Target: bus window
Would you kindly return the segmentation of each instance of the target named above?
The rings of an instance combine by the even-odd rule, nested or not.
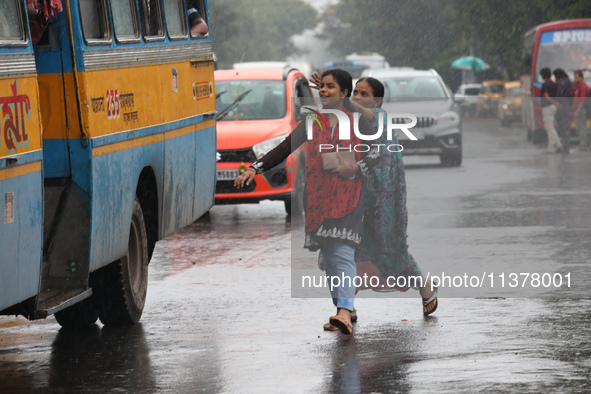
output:
[[[139,29],[135,4],[132,0],[111,0],[111,12],[113,20],[113,24],[116,38],[118,42],[122,43],[129,42],[139,42]]]
[[[207,37],[209,30],[207,19],[207,14],[204,0],[188,0],[187,3],[187,15],[189,23],[189,27],[191,34],[192,38],[200,38]]]
[[[164,1],[164,7],[166,22],[168,34],[171,39],[183,39],[187,38],[187,29],[185,21],[185,13],[183,8],[183,4],[182,0],[174,1]]]
[[[106,2],[105,0],[80,0],[79,5],[84,37],[88,45],[97,44],[104,44],[110,42],[110,32]]]
[[[562,29],[542,33],[538,47],[537,60],[535,66],[536,75],[538,82],[544,82],[539,74],[540,70],[545,67],[552,69],[561,68],[571,75],[576,69],[585,69],[589,67],[589,53],[591,53],[591,29]]]
[[[0,3],[0,42],[11,41],[24,41],[25,37],[22,27],[22,18],[17,0],[6,0]]]
[[[139,0],[140,11],[140,15],[142,26],[142,31],[145,39],[148,41],[160,40],[164,38],[164,33],[162,17],[162,13],[160,7],[160,0]]]

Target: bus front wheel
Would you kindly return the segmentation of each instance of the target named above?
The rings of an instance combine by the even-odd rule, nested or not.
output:
[[[148,242],[145,222],[141,206],[136,196],[134,203],[129,236],[128,255],[106,267],[102,290],[100,320],[106,325],[117,326],[134,324],[138,322],[142,314],[146,298],[148,281]]]

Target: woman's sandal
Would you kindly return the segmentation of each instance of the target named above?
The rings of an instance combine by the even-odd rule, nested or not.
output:
[[[325,323],[323,327],[324,331],[336,331],[340,329],[336,327],[329,323]],[[351,313],[351,322],[353,323],[357,322],[358,318],[357,313],[357,309],[356,311],[355,307]]]
[[[348,322],[339,316],[331,316],[329,320],[329,323],[333,326],[339,329],[342,333],[347,335],[352,334],[352,326],[350,322]]]
[[[340,328],[336,327],[330,323],[326,323],[323,327],[324,331],[335,331],[340,330],[338,329]],[[355,307],[351,313],[351,323],[357,322],[358,318],[357,313],[357,309],[356,311]]]
[[[427,307],[431,302],[435,300],[435,306],[431,310],[427,312],[423,312],[424,316],[427,316],[435,312],[438,306],[438,302],[437,295],[438,288],[434,286],[434,291],[432,295],[427,299],[425,300],[423,297],[423,307]]]

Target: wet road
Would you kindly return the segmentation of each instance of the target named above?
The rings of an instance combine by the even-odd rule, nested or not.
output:
[[[464,164],[459,168],[439,168],[437,158],[407,158],[409,247],[425,273],[478,276],[493,273],[494,284],[476,288],[442,288],[439,310],[430,318],[423,318],[417,291],[374,298],[378,293],[362,292],[356,303],[360,318],[351,337],[322,330],[322,325],[334,311],[330,299],[291,298],[291,258],[292,224],[285,216],[282,203],[214,207],[209,216],[158,243],[151,265],[148,299],[140,325],[112,330],[98,325],[81,332],[62,331],[53,318],[35,322],[9,317],[0,317],[0,392],[160,392],[183,393],[206,392],[477,392],[591,392],[591,310],[585,284],[590,281],[589,250],[591,235],[591,154],[547,155],[527,142],[522,128],[499,128],[496,120],[468,121],[464,127]],[[570,275],[571,287],[510,287],[508,275],[503,289],[497,275],[522,272]]]

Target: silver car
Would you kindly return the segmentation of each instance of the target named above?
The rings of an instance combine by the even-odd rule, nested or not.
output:
[[[458,87],[457,93],[453,96],[457,99],[460,98],[464,100],[460,107],[462,115],[472,115],[476,114],[477,103],[480,99],[479,95],[482,88],[482,84],[463,84]]]
[[[396,135],[399,142],[403,147],[402,155],[438,155],[443,166],[460,166],[462,161],[462,130],[459,104],[461,99],[455,100],[439,75],[435,70],[417,70],[407,68],[367,69],[361,77],[370,76],[379,80],[384,84],[385,90],[383,108],[388,114],[403,113],[409,113],[417,116],[417,125],[409,130],[418,140],[409,140],[405,133],[397,131]],[[410,123],[410,119],[397,119],[395,123]]]

